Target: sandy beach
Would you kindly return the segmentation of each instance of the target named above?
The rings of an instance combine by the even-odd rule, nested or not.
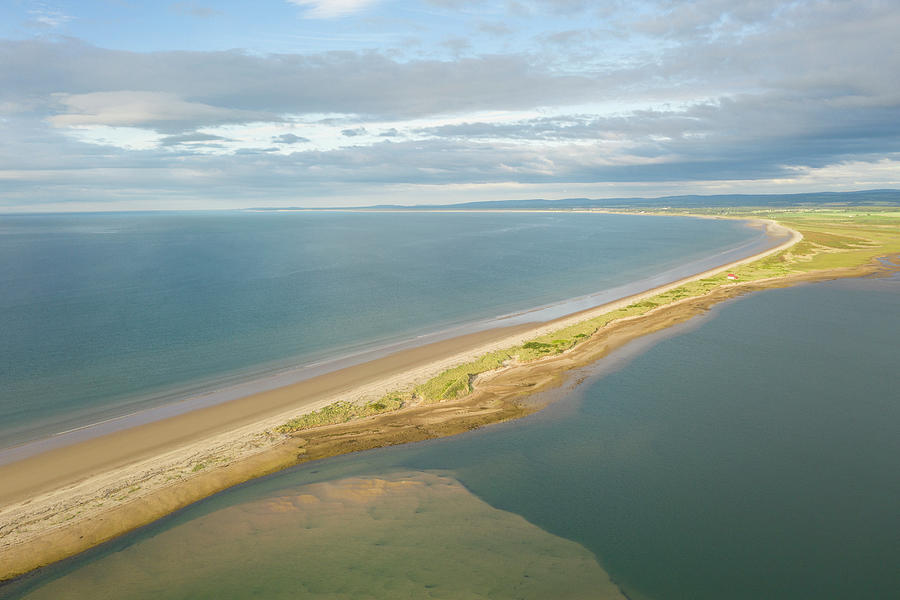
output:
[[[292,418],[341,400],[367,401],[396,390],[408,390],[447,369],[493,350],[516,346],[532,338],[605,313],[677,287],[780,251],[798,242],[803,236],[771,221],[761,222],[771,234],[790,235],[785,241],[765,251],[650,290],[548,322],[483,331],[406,350],[359,365],[351,366],[287,386],[63,447],[0,466],[0,581],[78,553],[233,485],[302,462],[353,451],[443,436],[524,415],[539,408],[518,402],[523,394],[555,386],[567,370],[592,362],[633,339],[687,319],[726,298],[764,287],[839,275],[816,275],[725,286],[705,296],[683,299],[642,316],[615,321],[573,350],[532,363],[514,365],[480,376],[474,393],[457,401],[418,406],[336,426],[324,427],[287,436],[273,433],[275,428]],[[854,276],[866,270],[854,269]]]

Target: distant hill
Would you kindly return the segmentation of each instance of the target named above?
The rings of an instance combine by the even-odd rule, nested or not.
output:
[[[884,189],[847,192],[827,192],[792,194],[762,194],[746,195],[740,194],[718,195],[689,195],[652,198],[623,198],[601,199],[575,198],[555,200],[537,199],[470,202],[445,205],[382,205],[366,207],[372,209],[388,209],[397,210],[410,209],[421,210],[472,209],[564,209],[597,208],[615,209],[620,208],[654,208],[669,207],[673,208],[775,206],[841,205],[849,206],[900,205],[900,190]]]
[[[455,210],[550,209],[607,209],[714,208],[761,206],[783,207],[826,206],[900,206],[900,189],[880,189],[845,192],[827,192],[788,194],[769,194],[687,195],[650,198],[619,198],[603,199],[573,198],[554,200],[538,199],[486,201],[438,205],[380,205],[357,207],[351,209],[382,210]],[[317,208],[292,207],[288,208],[269,207],[252,210],[331,210],[327,207]]]

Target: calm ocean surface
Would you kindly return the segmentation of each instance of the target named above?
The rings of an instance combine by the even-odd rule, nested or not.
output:
[[[574,375],[561,401],[532,417],[447,439],[341,457],[289,470],[221,493],[160,522],[5,589],[11,597],[46,598],[454,598],[621,598],[605,588],[603,570],[634,599],[883,599],[899,597],[900,507],[900,414],[897,342],[900,337],[900,277],[878,280],[847,280],[758,293],[721,305],[708,316],[625,349],[612,357],[622,368],[610,373],[605,360]]]
[[[740,223],[681,218],[575,214],[222,213],[187,213],[0,216],[0,448],[184,397],[267,372],[340,355],[619,286],[762,239],[761,233]]]

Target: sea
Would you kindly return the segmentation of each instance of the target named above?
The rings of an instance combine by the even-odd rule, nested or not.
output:
[[[689,218],[575,213],[449,213],[314,211],[271,212],[217,211],[32,215],[0,215],[0,464],[46,448],[281,385],[403,347],[497,326],[553,318],[721,264],[777,243],[743,222]]]
[[[833,281],[759,292],[722,303],[703,316],[632,342],[603,360],[572,373],[562,387],[547,394],[553,405],[527,418],[439,440],[342,456],[301,466],[230,489],[131,534],[0,589],[0,595],[28,599],[144,598],[609,598],[638,600],[889,599],[900,593],[900,468],[900,374],[896,342],[900,337],[900,277]]]

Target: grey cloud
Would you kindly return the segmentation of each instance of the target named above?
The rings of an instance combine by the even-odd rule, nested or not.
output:
[[[272,142],[278,144],[288,144],[305,143],[310,142],[310,139],[290,133],[286,133],[277,136],[273,136]]]
[[[73,41],[0,41],[0,103],[33,104],[62,123],[129,119],[107,105],[95,112],[59,103],[59,98],[82,102],[104,98],[91,94],[139,93],[160,99],[177,118],[166,120],[169,115],[131,115],[131,120],[148,125],[191,130],[208,123],[237,122],[286,114],[339,113],[381,118],[408,118],[476,110],[515,110],[610,99],[641,102],[689,96],[717,97],[744,92],[794,91],[819,97],[840,89],[863,100],[900,94],[896,79],[885,75],[900,71],[900,12],[874,0],[828,3],[798,2],[787,5],[761,0],[738,7],[724,0],[703,0],[693,3],[661,2],[672,14],[661,36],[696,30],[721,21],[741,23],[740,33],[707,37],[686,34],[662,54],[637,54],[627,61],[603,62],[591,48],[579,48],[579,32],[561,32],[571,43],[565,54],[485,56],[446,61],[396,61],[376,53],[335,52],[322,54],[253,56],[239,51],[136,53],[102,49]],[[650,25],[650,18],[640,22],[621,24],[622,31]],[[766,17],[781,5],[780,19]]]
[[[233,141],[226,137],[199,132],[192,132],[178,135],[171,135],[161,138],[160,145],[165,146],[169,146],[191,144],[202,144],[206,142],[223,141]]]
[[[790,5],[782,0],[748,0],[741,2],[732,2],[728,0],[697,0],[693,2],[680,2],[676,0],[658,0],[651,3],[653,10],[646,11],[646,16],[631,24],[635,29],[649,34],[673,37],[721,35],[746,33],[748,27],[758,26],[779,19],[785,18],[792,9]],[[810,1],[799,0],[794,6],[820,4],[816,0]]]
[[[342,135],[346,137],[354,137],[364,135],[368,132],[364,127],[356,127],[358,128],[343,129],[341,132]]]
[[[602,3],[593,3],[588,0],[508,0],[505,4],[508,12],[515,15],[529,15],[539,12],[548,12],[552,14],[569,15],[583,12],[589,8],[596,10],[603,7],[595,6]],[[459,9],[468,5],[480,5],[484,3],[478,0],[426,0],[431,4],[451,9]],[[614,5],[618,2],[609,2],[608,4]]]
[[[790,166],[823,166],[846,160],[871,160],[900,153],[900,106],[835,106],[828,97],[813,105],[802,94],[747,95],[693,106],[677,111],[643,111],[614,119],[582,114],[501,124],[477,122],[419,130],[435,139],[395,141],[328,151],[307,150],[285,155],[272,153],[275,148],[252,148],[230,155],[195,155],[189,143],[174,146],[182,151],[128,151],[73,141],[32,118],[12,118],[0,146],[2,169],[21,174],[4,180],[5,193],[11,197],[30,188],[72,193],[74,188],[93,187],[99,195],[106,189],[136,189],[139,184],[159,191],[182,186],[202,196],[233,187],[245,190],[288,189],[292,186],[410,183],[555,183],[748,179],[793,176]],[[552,141],[556,144],[520,144],[519,140]],[[130,173],[128,182],[114,174]],[[641,157],[654,160],[642,165]],[[186,143],[193,133],[180,138]]]
[[[565,30],[550,34],[542,37],[543,41],[554,44],[565,45],[585,40],[588,36],[587,32],[584,30]]]
[[[745,170],[747,179],[755,173],[780,172],[786,166],[822,166],[855,157],[873,158],[882,154],[900,152],[900,101],[875,108],[869,105],[851,107],[825,99],[811,101],[807,96],[782,94],[748,95],[695,105],[679,111],[637,111],[626,117],[604,118],[586,115],[533,119],[511,123],[472,122],[421,129],[415,133],[459,141],[476,140],[502,144],[520,140],[595,143],[593,152],[600,156],[619,153],[640,157],[663,158],[667,164],[678,164],[684,177],[691,178],[696,171],[706,178],[722,177]],[[650,177],[655,172],[666,171],[669,167],[640,165],[619,170]],[[709,172],[711,164],[721,171],[718,177]]]
[[[280,150],[276,147],[269,147],[267,148],[244,148],[236,150],[234,153],[235,156],[256,155],[277,152]]]
[[[572,115],[560,117],[529,119],[525,121],[502,123],[471,122],[417,129],[419,134],[460,139],[495,139],[551,141],[568,140],[576,141],[581,140],[625,139],[633,141],[649,136],[663,136],[670,137],[705,131],[711,126],[706,122],[700,122],[694,117],[685,113],[649,111],[638,111],[629,116],[612,118],[587,115]]]
[[[355,147],[325,152],[317,151],[299,152],[286,156],[271,153],[269,149],[245,149],[230,155],[181,157],[164,166],[161,157],[148,154],[141,160],[154,162],[155,168],[112,166],[117,162],[134,164],[139,161],[120,157],[102,169],[31,172],[31,185],[92,186],[98,194],[109,188],[117,190],[147,186],[157,189],[182,186],[199,194],[210,194],[216,189],[258,190],[315,184],[330,185],[367,185],[400,183],[437,185],[451,183],[499,183],[513,181],[532,183],[714,179],[733,177],[737,171],[746,177],[748,168],[734,169],[727,159],[699,165],[685,161],[639,167],[631,165],[619,166],[605,164],[596,157],[562,149],[547,151],[513,146],[458,142],[384,143],[376,147]],[[758,168],[752,170],[752,176],[784,172],[779,168]],[[110,174],[143,172],[131,182]]]
[[[456,37],[442,41],[441,45],[455,54],[459,54],[463,53],[471,48],[471,43],[468,39]]]
[[[328,117],[320,119],[314,121],[315,123],[324,125],[335,126],[345,124],[349,121],[346,117]]]
[[[163,150],[127,151],[72,141],[49,130],[40,135],[33,132],[29,143],[10,144],[0,139],[0,161],[6,176],[0,204],[34,201],[37,188],[45,198],[91,201],[107,199],[142,198],[150,202],[154,197],[202,199],[220,204],[264,195],[268,198],[295,198],[300,189],[305,194],[326,196],[334,191],[393,184],[501,183],[505,182],[536,183],[648,182],[748,179],[793,176],[787,165],[803,151],[809,152],[811,166],[834,163],[841,152],[851,151],[862,141],[837,130],[826,137],[789,141],[777,138],[693,140],[689,137],[655,146],[649,143],[629,149],[632,156],[663,154],[664,162],[647,164],[618,164],[601,140],[575,145],[538,146],[486,140],[436,139],[413,141],[387,141],[370,146],[356,146],[328,151],[309,150],[285,155],[273,152],[275,148],[246,149],[233,154],[205,155],[188,152],[177,154]],[[881,142],[855,158],[899,157],[895,132],[886,132]],[[835,142],[840,146],[828,155],[822,149]],[[703,107],[711,112],[733,110],[727,107]]]
[[[146,127],[164,131],[178,131],[194,128],[194,124],[214,125],[228,123],[243,123],[255,121],[278,121],[282,118],[276,114],[214,106],[204,103],[187,101],[172,93],[124,90],[120,91],[96,92],[81,94],[55,94],[56,101],[63,107],[60,113],[49,117],[52,123],[59,127],[95,125]]]
[[[396,137],[400,136],[400,132],[395,128],[390,128],[390,129],[383,131],[378,134],[379,137]]]
[[[435,140],[385,143],[374,146],[346,148],[328,152],[309,152],[292,154],[288,161],[302,171],[315,169],[315,177],[346,182],[373,183],[492,183],[510,181],[526,183],[581,183],[619,181],[672,181],[750,179],[793,176],[790,166],[824,166],[838,162],[850,155],[861,160],[873,160],[900,152],[900,144],[885,135],[884,142],[859,153],[858,140],[835,133],[815,139],[790,141],[777,138],[764,138],[748,141],[729,138],[716,140],[708,145],[701,138],[690,143],[680,140],[657,144],[636,145],[626,153],[633,157],[661,156],[664,160],[641,164],[604,147],[602,142],[539,148],[500,142],[477,142],[469,140]],[[838,146],[830,151],[821,150],[829,142]],[[797,156],[805,156],[802,165],[797,164]]]
[[[588,0],[532,0],[531,4],[543,9],[560,14],[571,14],[581,12],[588,8],[591,4]]]
[[[532,63],[527,55],[489,56],[448,61],[429,60],[398,62],[374,53],[333,52],[315,55],[280,55],[256,56],[237,51],[217,52],[167,52],[137,53],[97,48],[71,39],[60,42],[0,40],[0,101],[45,100],[58,93],[79,103],[113,98],[93,95],[129,93],[155,97],[191,116],[193,129],[207,122],[204,113],[218,123],[226,119],[256,118],[257,114],[311,113],[326,112],[402,118],[468,110],[521,108],[584,100],[597,94],[600,83],[587,76],[555,73]],[[81,109],[76,106],[72,122],[85,122]]]

